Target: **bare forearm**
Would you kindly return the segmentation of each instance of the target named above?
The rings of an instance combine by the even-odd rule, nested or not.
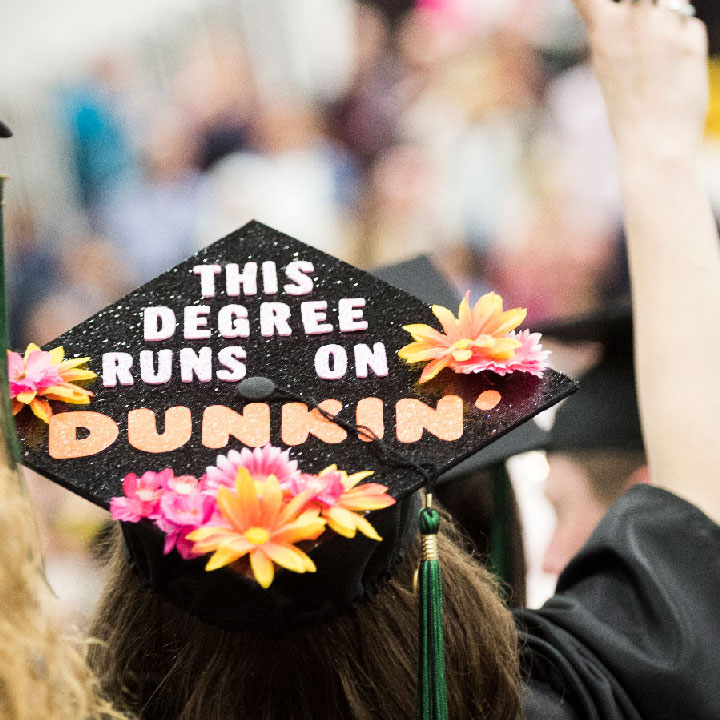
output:
[[[667,151],[620,147],[622,177],[633,292],[637,377],[643,428],[654,482],[692,501],[720,522],[720,443],[718,421],[720,414],[720,246],[715,223],[695,159],[688,153]]]

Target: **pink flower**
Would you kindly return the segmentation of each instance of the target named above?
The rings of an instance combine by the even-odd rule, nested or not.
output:
[[[244,448],[239,452],[233,449],[225,456],[218,454],[216,466],[210,466],[206,468],[205,482],[206,492],[216,493],[218,488],[222,486],[234,489],[238,468],[245,467],[255,481],[263,482],[270,476],[276,477],[281,487],[287,487],[294,478],[299,474],[297,462],[289,458],[289,450],[284,451],[271,445],[251,450]]]
[[[48,400],[77,404],[88,404],[93,393],[75,384],[76,381],[84,381],[96,378],[96,373],[80,367],[89,361],[88,357],[65,360],[63,347],[57,347],[50,351],[44,351],[31,342],[27,347],[24,356],[8,350],[8,376],[13,415],[17,414],[24,405],[28,405],[34,414],[47,423],[53,412]]]
[[[111,499],[110,508],[111,515],[114,520],[121,520],[127,522],[137,522],[143,518],[156,518],[163,489],[168,480],[173,474],[172,469],[168,468],[158,473],[149,470],[140,477],[133,473],[128,474],[123,481],[124,497],[116,497]]]
[[[480,358],[476,362],[470,361],[457,367],[457,371],[467,374],[488,370],[502,376],[516,371],[529,373],[541,377],[547,366],[547,358],[551,352],[543,349],[539,342],[541,333],[531,333],[526,329],[517,333],[513,331],[508,333],[507,337],[522,343],[515,351],[514,356],[508,360],[499,362]]]
[[[539,343],[540,334],[531,334],[526,330],[516,333],[515,329],[525,318],[526,310],[518,307],[504,312],[502,297],[492,292],[481,297],[471,309],[468,292],[461,301],[457,318],[449,309],[436,305],[431,308],[443,328],[443,332],[424,324],[411,324],[403,327],[412,335],[414,341],[399,350],[397,355],[411,363],[427,362],[419,379],[421,384],[430,380],[447,367],[458,373],[472,373],[488,371],[503,375],[516,371],[527,372],[541,376],[546,366],[545,360],[549,352],[543,351]]]
[[[166,491],[161,497],[159,515],[156,520],[156,525],[166,534],[164,553],[168,554],[175,547],[185,560],[200,555],[193,550],[193,543],[186,539],[187,534],[207,523],[215,513],[217,503],[216,499],[201,492],[198,484],[194,490],[188,493],[180,494],[173,491]]]
[[[331,506],[335,504],[345,491],[345,488],[342,481],[343,477],[340,472],[331,472],[319,475],[302,474],[291,480],[287,487],[292,496],[296,496],[303,492],[309,493],[309,501],[315,501],[321,504]]]
[[[169,475],[165,481],[164,490],[173,492],[178,495],[189,495],[202,488],[200,480],[191,475],[185,475],[179,476]]]
[[[331,465],[320,472],[317,476],[303,475],[300,480],[290,484],[291,492],[296,496],[300,493],[308,493],[307,507],[319,506],[321,517],[325,519],[329,527],[337,533],[347,537],[354,537],[357,529],[368,537],[380,541],[380,537],[369,522],[363,517],[363,513],[388,507],[395,503],[394,499],[388,495],[386,486],[375,483],[358,484],[374,472],[364,471],[348,475],[346,471],[338,470],[337,465]]]

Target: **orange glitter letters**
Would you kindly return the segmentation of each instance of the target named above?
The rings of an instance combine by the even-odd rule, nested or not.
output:
[[[203,415],[202,428],[202,444],[206,447],[216,449],[223,448],[227,445],[231,435],[245,445],[251,447],[260,447],[270,443],[270,406],[264,403],[251,403],[246,405],[241,413],[221,405],[215,405],[206,408]]]
[[[378,438],[382,438],[384,434],[384,404],[381,399],[372,397],[362,399],[357,403],[356,416],[356,422],[358,426],[363,426],[369,429]],[[358,433],[358,437],[364,441],[369,442],[370,438],[365,437],[362,433]]]
[[[49,421],[49,455],[55,459],[72,459],[97,454],[111,445],[117,437],[119,432],[117,424],[109,417],[101,413],[92,411],[73,411],[53,414]],[[90,434],[84,438],[77,438],[77,431],[80,427],[86,429]]]
[[[439,399],[436,410],[417,399],[400,399],[396,405],[396,434],[399,441],[405,443],[419,442],[425,429],[442,440],[450,441],[459,439],[463,433],[463,403],[460,397],[453,395],[449,395]]]
[[[146,408],[142,408],[130,411],[128,415],[128,443],[135,448],[144,452],[157,453],[173,451],[184,445],[190,439],[192,432],[192,418],[190,409],[183,406],[175,406],[170,408],[165,412],[164,423],[164,431],[161,435],[157,431],[156,417],[154,411]]]
[[[282,408],[282,441],[287,445],[298,445],[305,442],[310,433],[326,443],[333,444],[342,442],[346,438],[347,434],[345,430],[324,418],[316,408],[309,412],[306,404],[300,403],[285,403]],[[319,403],[319,407],[333,415],[337,414],[342,408],[342,404],[339,400],[329,399]]]

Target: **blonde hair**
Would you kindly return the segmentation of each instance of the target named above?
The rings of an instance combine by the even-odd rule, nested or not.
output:
[[[0,458],[0,579],[0,717],[4,720],[34,720],[41,717],[50,720],[90,720],[128,717],[115,711],[101,696],[97,682],[86,663],[87,643],[70,636],[59,615],[55,600],[44,578],[35,521],[19,470],[12,469],[4,456]]]
[[[414,544],[390,583],[370,601],[327,623],[278,636],[250,632],[232,633],[203,623],[173,607],[144,586],[127,563],[119,532],[114,541],[111,578],[92,632],[104,642],[91,650],[91,662],[111,699],[147,720],[243,719],[344,720],[409,719],[413,717],[417,650],[417,601],[412,589],[412,578],[419,556],[419,543]],[[495,579],[459,546],[456,533],[446,521],[440,539],[444,588],[444,624],[450,716],[514,720],[520,712],[516,631],[512,617],[499,599]]]

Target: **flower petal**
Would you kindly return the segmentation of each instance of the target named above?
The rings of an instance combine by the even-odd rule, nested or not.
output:
[[[36,416],[45,422],[48,423],[53,413],[51,406],[47,401],[40,398],[36,398],[29,403],[29,405],[32,411]]]
[[[25,351],[24,356],[24,360],[27,361],[31,353],[33,353],[42,350],[39,346],[33,343],[29,343]]]
[[[215,551],[206,564],[206,571],[212,571],[220,568],[232,563],[241,556],[224,546],[221,546]],[[193,546],[197,549],[197,545]]]
[[[357,485],[361,481],[366,478],[374,474],[374,471],[361,471],[348,476],[346,473],[345,476],[342,480],[343,486],[346,490],[349,490]]]
[[[422,342],[413,342],[403,347],[398,350],[398,356],[410,363],[421,362],[437,358],[441,354],[446,352],[446,342],[442,345],[431,345],[424,341]]]
[[[308,571],[314,572],[316,568],[313,562],[307,554],[297,548],[287,545],[282,545],[274,543],[268,543],[263,546],[263,552],[275,563],[285,568],[294,572],[301,573]]]
[[[253,573],[256,580],[263,588],[267,588],[272,584],[274,577],[274,565],[271,559],[261,550],[256,550],[250,554],[250,562]]]
[[[375,483],[370,483],[354,488],[343,495],[339,502],[340,506],[351,511],[358,511],[363,512],[372,510],[376,510],[391,506],[395,503],[395,499],[388,495],[386,486]]]
[[[452,340],[457,338],[458,322],[453,313],[448,309],[439,305],[433,305],[431,308],[433,313],[440,322],[446,335]]]
[[[429,362],[424,368],[419,380],[421,384],[430,380],[434,377],[451,362],[452,356],[448,355]]]
[[[515,308],[499,314],[487,323],[484,332],[491,334],[497,337],[504,335],[513,330],[524,321],[527,314],[527,309],[523,308]]]
[[[313,540],[320,536],[325,529],[326,523],[325,519],[319,516],[319,510],[315,509],[304,513],[295,521],[282,526],[272,533],[271,540],[274,543],[291,544],[305,540]]]
[[[29,404],[37,395],[36,391],[29,391],[29,390],[16,395],[16,400],[24,404]]]
[[[50,360],[52,364],[56,365],[60,365],[64,358],[64,349],[61,345],[49,351]]]
[[[446,344],[447,339],[445,335],[444,335],[434,328],[426,324],[419,324],[404,325],[402,329],[410,333],[414,340],[428,342],[432,344]]]
[[[24,374],[24,370],[25,368],[23,358],[19,353],[7,350],[8,366],[8,375],[11,380],[17,379]]]

